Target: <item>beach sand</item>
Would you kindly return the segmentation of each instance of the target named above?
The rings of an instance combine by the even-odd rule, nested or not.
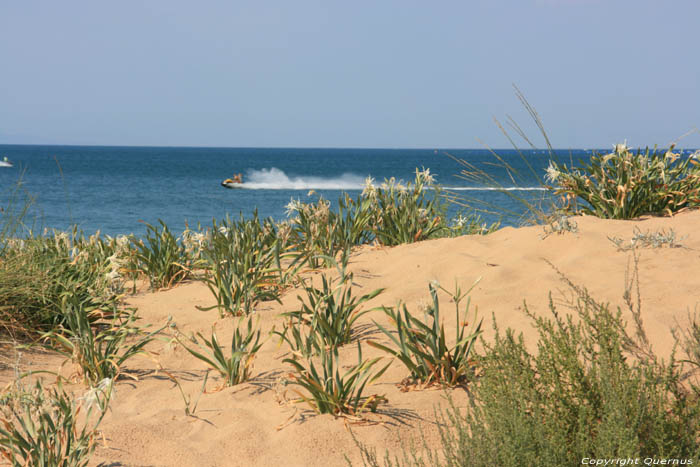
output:
[[[212,373],[193,418],[185,415],[183,397],[164,371],[178,378],[185,393],[197,399],[207,367],[165,336],[150,346],[152,357],[136,357],[126,367],[138,381],[123,378],[116,385],[116,393],[101,427],[104,437],[90,463],[112,465],[151,465],[314,466],[345,465],[345,455],[356,465],[361,465],[360,452],[352,438],[395,454],[423,434],[430,445],[439,447],[439,437],[435,423],[435,408],[447,406],[445,391],[436,388],[403,392],[397,386],[409,373],[398,361],[367,392],[386,395],[388,403],[364,422],[313,414],[305,404],[293,404],[295,387],[281,384],[291,367],[281,361],[286,355],[286,345],[279,346],[276,336],[268,339],[256,358],[251,381],[222,390],[219,378]],[[351,255],[350,270],[354,272],[357,294],[385,288],[368,306],[395,306],[400,299],[416,314],[430,300],[428,285],[433,279],[451,291],[456,281],[465,290],[480,278],[469,297],[484,319],[484,338],[492,338],[492,315],[502,330],[510,327],[521,333],[534,351],[537,336],[522,308],[524,303],[535,315],[549,315],[549,293],[563,314],[573,294],[554,267],[576,284],[586,288],[595,299],[623,309],[623,318],[632,323],[623,298],[632,253],[619,251],[608,237],[620,237],[628,244],[637,227],[641,232],[673,229],[682,248],[639,248],[639,282],[644,325],[656,355],[667,359],[673,347],[672,326],[685,326],[700,297],[700,210],[665,218],[647,218],[631,221],[603,220],[591,217],[574,217],[579,232],[546,235],[542,227],[504,228],[490,235],[435,240],[389,248],[364,246]],[[170,315],[184,334],[202,332],[206,337],[214,323],[221,342],[229,342],[235,319],[219,319],[217,311],[200,312],[195,306],[213,306],[214,300],[206,285],[191,281],[166,291],[142,292],[128,298],[128,303],[138,308],[142,324],[163,325]],[[284,294],[281,305],[266,301],[256,308],[263,334],[283,323],[279,313],[297,308],[299,290],[291,289]],[[372,321],[387,323],[384,313],[378,310],[361,317],[360,326],[366,325],[363,338],[386,342],[385,336],[372,330]],[[34,368],[59,366],[62,360],[45,354],[24,356],[20,364]],[[440,293],[443,315],[450,336],[456,319],[448,295]],[[353,342],[340,349],[341,359],[348,364],[356,362],[357,345]],[[463,388],[449,391],[457,406],[464,407],[468,398]],[[388,355],[363,344],[365,358]],[[5,367],[0,375],[3,382],[11,380],[13,371]]]

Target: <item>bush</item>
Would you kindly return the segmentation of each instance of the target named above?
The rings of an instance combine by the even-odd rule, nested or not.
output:
[[[384,397],[376,394],[369,396],[364,396],[365,389],[383,374],[389,366],[391,362],[375,373],[371,370],[381,358],[377,358],[370,360],[363,360],[361,346],[358,342],[358,363],[350,368],[341,376],[337,348],[329,350],[320,347],[320,372],[312,359],[306,359],[304,364],[295,358],[288,358],[283,361],[290,364],[294,367],[296,373],[289,374],[289,384],[298,385],[305,389],[308,394],[298,393],[300,397],[296,402],[307,402],[315,412],[322,414],[328,413],[335,415],[358,415],[367,410],[375,412],[379,404],[387,401]]]
[[[65,324],[66,316],[62,313],[61,304],[63,296],[73,296],[88,309],[110,308],[120,299],[118,294],[121,290],[120,274],[124,254],[124,238],[103,240],[96,234],[87,239],[74,228],[71,232],[54,232],[49,236],[31,236],[9,242],[0,261],[0,325],[9,333],[15,336],[34,336]]]
[[[342,261],[346,260],[352,246],[366,243],[371,237],[368,227],[372,211],[370,201],[359,198],[355,201],[345,194],[338,201],[338,212],[331,210],[329,201],[321,198],[315,203],[302,203],[297,200],[292,200],[287,206],[288,214],[296,213],[295,217],[291,219],[291,240],[294,250],[301,255],[312,268],[317,268],[321,266],[330,267],[339,252],[343,254]]]
[[[440,186],[434,183],[434,179],[427,169],[422,171],[416,170],[415,180],[404,185],[393,178],[385,181],[382,185],[375,187],[371,180],[367,181],[362,197],[372,201],[372,218],[370,222],[370,229],[378,241],[384,245],[395,245],[416,242],[438,236],[447,229],[446,213],[447,209],[447,201],[442,197]]]
[[[569,167],[565,164],[550,162],[546,179],[555,184],[555,194],[560,195],[568,210],[597,216],[602,218],[629,219],[647,214],[658,215],[670,215],[683,209],[700,206],[700,163],[692,157],[683,157],[678,153],[673,153],[674,146],[665,151],[649,150],[633,152],[624,144],[616,144],[612,153],[592,155],[589,164],[581,161],[579,167]],[[576,204],[579,199],[585,203],[580,207]]]
[[[146,334],[134,324],[137,319],[135,312],[123,312],[113,308],[108,314],[103,310],[87,310],[85,304],[80,302],[75,295],[67,295],[62,298],[61,313],[65,318],[65,324],[44,334],[43,338],[49,347],[63,355],[79,367],[79,374],[87,385],[93,386],[103,379],[116,379],[122,371],[123,364],[129,359],[144,352],[144,348],[165,326]]]
[[[198,359],[206,363],[223,377],[226,386],[232,386],[248,380],[253,361],[257,352],[261,348],[260,337],[260,331],[253,331],[252,318],[247,320],[247,329],[244,335],[237,326],[232,336],[229,356],[225,355],[213,328],[209,341],[198,332],[197,336],[204,343],[199,343],[196,338],[190,339],[198,346],[201,351],[197,351],[180,341],[188,352]]]
[[[0,455],[13,466],[30,465],[51,467],[68,466],[86,466],[95,447],[97,428],[105,414],[112,388],[112,381],[106,380],[100,388],[93,389],[77,404],[59,387],[46,391],[40,382],[36,383],[34,390],[11,395],[0,407]],[[84,417],[79,415],[82,407],[87,407]],[[98,413],[93,412],[96,404]]]
[[[450,347],[447,343],[444,326],[440,318],[440,310],[436,287],[448,292],[441,287],[431,284],[429,288],[433,303],[425,312],[425,323],[411,315],[404,304],[402,312],[384,307],[384,311],[394,324],[398,338],[391,332],[379,324],[375,323],[384,334],[389,337],[397,348],[391,348],[375,342],[368,343],[393,355],[401,361],[410,371],[408,383],[426,385],[437,384],[452,386],[464,383],[468,380],[475,363],[469,359],[474,343],[481,332],[482,319],[476,324],[476,311],[472,325],[473,331],[465,332],[468,322],[461,320],[460,303],[467,296],[471,289],[463,294],[458,286],[454,294],[449,293],[455,305],[456,324],[454,344]],[[469,300],[464,311],[469,312]]]
[[[145,240],[133,240],[133,244],[137,251],[136,256],[138,267],[149,279],[151,288],[155,289],[169,287],[185,279],[190,272],[184,246],[180,244],[163,221],[159,220],[161,228],[145,223],[147,229]]]
[[[401,463],[420,465],[476,466],[565,465],[580,464],[583,458],[645,458],[686,460],[687,465],[700,461],[700,406],[696,395],[683,386],[680,366],[673,358],[666,364],[657,360],[651,353],[645,340],[638,308],[633,310],[638,328],[636,339],[628,335],[619,309],[615,312],[592,299],[584,289],[574,288],[577,298],[574,307],[579,320],[575,322],[570,314],[564,319],[549,300],[553,318],[537,317],[525,309],[539,334],[538,353],[528,352],[521,334],[517,338],[511,329],[502,334],[494,323],[495,339],[478,358],[481,376],[472,388],[470,407],[463,411],[453,404],[438,421],[443,445],[438,453],[428,446],[422,450],[405,451]],[[362,445],[365,464],[379,465],[375,452]],[[387,456],[385,464],[394,464]]]
[[[253,219],[247,220],[241,218],[237,223],[227,219],[219,225],[214,221],[211,243],[205,248],[203,255],[211,272],[204,280],[217,301],[217,305],[199,309],[206,310],[217,308],[221,316],[230,315],[249,314],[260,300],[278,300],[282,285],[281,258],[284,252],[281,240],[276,238],[276,230],[273,222],[267,219],[262,225],[255,212]]]

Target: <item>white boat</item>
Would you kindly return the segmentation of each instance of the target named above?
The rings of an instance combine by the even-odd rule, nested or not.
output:
[[[13,164],[9,161],[7,157],[4,157],[2,161],[0,161],[0,167],[13,167]]]

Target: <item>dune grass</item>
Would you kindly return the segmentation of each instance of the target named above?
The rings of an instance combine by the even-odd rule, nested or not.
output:
[[[206,364],[212,369],[219,373],[224,380],[224,386],[233,386],[249,379],[253,361],[256,354],[263,344],[260,340],[260,330],[254,331],[252,318],[248,318],[245,331],[241,333],[240,324],[235,328],[231,339],[230,350],[227,355],[218,340],[215,330],[213,328],[209,339],[205,338],[201,333],[197,333],[197,337],[189,339],[192,343],[197,345],[198,349],[193,348],[181,338],[177,339],[189,353]]]
[[[106,380],[105,384],[90,391],[79,399],[75,399],[60,387],[46,389],[39,380],[31,390],[20,389],[5,396],[0,408],[0,454],[8,464],[15,466],[31,465],[51,467],[72,466],[87,466],[96,445],[98,428],[106,412],[112,389],[112,381]]]
[[[384,396],[376,394],[365,396],[365,390],[385,372],[391,362],[376,371],[372,371],[376,364],[380,361],[381,357],[368,360],[363,358],[361,344],[358,342],[358,363],[351,366],[341,375],[338,348],[326,349],[320,346],[318,362],[311,358],[301,360],[297,358],[287,358],[283,361],[293,366],[294,372],[290,373],[287,380],[288,384],[300,386],[305,392],[295,391],[298,395],[297,403],[307,403],[316,413],[351,416],[358,416],[367,411],[375,412],[380,404],[387,402]]]
[[[424,312],[424,320],[420,320],[408,312],[405,303],[400,311],[392,308],[383,307],[383,310],[393,324],[396,335],[383,326],[375,322],[376,326],[391,340],[394,346],[390,347],[371,340],[369,344],[394,356],[411,372],[406,384],[426,386],[437,384],[447,386],[454,386],[465,383],[472,378],[475,365],[470,356],[475,342],[481,333],[482,319],[477,322],[476,310],[473,322],[462,320],[460,304],[476,284],[463,294],[457,285],[455,292],[451,293],[436,284],[429,284],[432,303]],[[441,319],[438,289],[448,293],[455,304],[455,333],[452,346],[448,345],[444,325]],[[468,314],[470,304],[468,300],[465,310]]]

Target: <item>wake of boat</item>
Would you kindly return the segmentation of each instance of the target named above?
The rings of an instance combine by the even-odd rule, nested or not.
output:
[[[288,176],[283,170],[273,167],[258,170],[254,169],[247,172],[244,182],[239,188],[262,190],[363,190],[365,181],[365,177],[356,174],[346,173],[338,177],[327,178],[308,176]],[[544,191],[544,187],[472,187],[456,186],[454,187],[443,187],[443,189],[453,191]],[[382,181],[374,181],[375,185],[381,185]]]
[[[344,174],[338,177],[326,178],[319,177],[295,176],[290,177],[283,171],[275,167],[267,169],[255,170],[248,171],[245,178],[244,188],[253,189],[282,190],[308,190],[312,189],[323,190],[361,190],[364,185],[364,178],[358,175],[349,173]]]

